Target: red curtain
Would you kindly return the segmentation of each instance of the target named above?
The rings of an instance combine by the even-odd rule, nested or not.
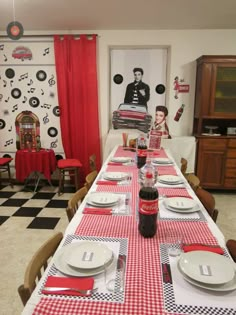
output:
[[[81,35],[77,39],[70,35],[62,37],[58,36],[54,36],[54,44],[57,79],[58,96],[60,111],[60,121],[63,147],[65,152],[66,158],[76,158],[80,160],[83,165],[83,177],[89,173],[89,156],[95,153],[97,160],[97,166],[99,169],[101,165],[100,146],[98,103],[97,78],[96,51],[96,35],[89,36]]]

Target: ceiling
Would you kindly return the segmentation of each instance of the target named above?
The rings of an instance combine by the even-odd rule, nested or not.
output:
[[[1,34],[5,32],[7,24],[15,20],[23,23],[26,35],[28,31],[41,31],[43,35],[47,31],[91,30],[130,30],[141,29],[145,30],[160,29],[236,29],[236,0],[143,0],[0,0],[0,28]]]

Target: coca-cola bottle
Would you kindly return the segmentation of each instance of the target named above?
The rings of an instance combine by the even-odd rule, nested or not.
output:
[[[183,113],[185,105],[183,103],[176,113],[175,117],[174,118],[175,121],[179,121],[179,120]]]
[[[154,182],[154,184],[156,183],[158,174],[157,168],[152,164],[150,154],[147,154],[146,163],[144,166],[139,169],[139,182],[142,187],[146,179],[146,173],[152,173]]]
[[[138,139],[137,144],[137,167],[140,169],[144,164],[145,166],[147,154],[147,147],[146,140],[144,136],[140,136]]]
[[[139,221],[138,228],[141,235],[147,238],[152,237],[156,234],[157,226],[158,201],[158,197],[159,195],[157,190],[154,186],[154,183],[153,174],[148,172],[145,175],[145,179],[144,184],[141,188],[139,192]]]

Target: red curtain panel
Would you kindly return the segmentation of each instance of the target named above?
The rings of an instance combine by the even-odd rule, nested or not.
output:
[[[100,168],[101,164],[100,147],[98,104],[97,73],[96,52],[96,35],[89,36],[85,35],[80,35],[78,39],[71,35],[61,36],[55,35],[54,40],[55,58],[57,78],[58,97],[60,110],[60,121],[63,147],[65,152],[66,158],[76,158],[80,160],[83,165],[83,177],[89,173],[89,155],[96,154],[97,167]]]

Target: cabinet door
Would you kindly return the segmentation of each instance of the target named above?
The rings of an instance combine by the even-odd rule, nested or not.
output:
[[[203,150],[205,151],[199,152],[198,156],[197,175],[199,178],[202,186],[208,188],[217,188],[223,185],[224,181],[224,174],[225,156],[224,152],[218,151],[212,152],[214,151]]]
[[[212,91],[211,98],[210,115],[217,117],[225,117],[229,118],[236,117],[236,64],[213,64],[212,81]]]

